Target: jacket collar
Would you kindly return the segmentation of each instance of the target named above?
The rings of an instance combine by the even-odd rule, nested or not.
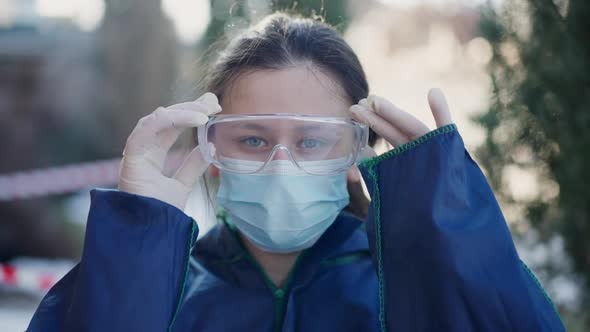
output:
[[[195,249],[192,254],[194,258],[208,270],[226,281],[237,283],[241,287],[252,287],[257,288],[264,287],[264,283],[260,284],[261,278],[253,278],[247,274],[259,274],[258,268],[241,242],[236,230],[231,225],[222,221],[197,241]],[[340,257],[355,254],[360,252],[368,254],[369,247],[366,233],[364,229],[364,222],[351,214],[343,211],[314,245],[302,253],[301,261],[296,265],[295,278],[298,280],[311,278],[324,261]]]

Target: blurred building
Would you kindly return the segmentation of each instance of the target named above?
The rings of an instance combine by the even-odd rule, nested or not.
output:
[[[64,120],[64,115],[59,106],[60,97],[59,92],[67,89],[66,83],[70,76],[66,75],[51,75],[51,71],[55,69],[55,59],[64,59],[58,54],[66,48],[70,58],[81,59],[90,52],[89,34],[82,32],[73,24],[65,20],[43,18],[36,14],[33,0],[15,1],[3,0],[0,6],[3,10],[0,19],[0,131],[5,139],[0,140],[0,150],[3,156],[0,160],[0,173],[8,173],[48,165],[53,162],[45,149],[58,128],[56,124]],[[62,256],[77,251],[71,237],[63,235],[64,230],[50,213],[51,205],[48,200],[35,200],[31,201],[5,202],[0,203],[0,259],[4,260],[15,256],[24,255]],[[53,240],[57,236],[61,236],[65,239],[56,244]],[[78,85],[78,91],[90,88]]]
[[[72,18],[39,16],[33,0],[0,0],[0,131],[6,139],[0,140],[0,174],[114,157],[121,155],[126,138],[138,119],[171,100],[173,85],[177,70],[177,43],[171,22],[163,13],[160,0],[140,1],[135,0],[106,1],[104,17],[97,29],[86,31]],[[79,255],[81,239],[81,227],[68,224],[63,210],[62,195],[40,199],[0,202],[0,260],[23,255],[27,256],[70,257]]]

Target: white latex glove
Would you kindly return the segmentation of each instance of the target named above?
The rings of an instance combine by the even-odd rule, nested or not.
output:
[[[213,93],[206,93],[198,99],[192,102],[176,104],[166,108],[161,107],[139,121],[127,140],[120,167],[120,178],[118,188],[122,191],[158,199],[184,210],[188,196],[199,179],[209,165],[203,158],[198,147],[192,150],[172,177],[168,177],[163,174],[164,161],[169,150],[184,130],[204,125],[208,120],[208,116],[220,112],[221,108],[216,97]]]

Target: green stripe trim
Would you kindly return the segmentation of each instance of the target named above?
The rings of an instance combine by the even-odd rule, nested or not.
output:
[[[383,274],[382,251],[381,217],[380,216],[380,196],[378,175],[375,169],[377,162],[373,163],[369,163],[368,172],[373,181],[373,189],[372,202],[374,205],[374,217],[376,229],[376,234],[377,264],[378,283],[379,303],[379,319],[381,331],[386,332],[385,308],[384,303],[384,283]]]
[[[171,321],[167,330],[169,332],[171,332],[175,323],[181,307],[184,296],[185,290],[187,285],[186,284],[188,278],[190,263],[191,252],[194,246],[195,234],[197,230],[197,225],[196,221],[191,218],[192,227],[188,242],[188,247],[184,273],[180,295],[179,295],[176,307]]]
[[[275,304],[277,317],[277,321],[275,331],[279,332],[283,329],[283,325],[286,308],[286,298],[294,278],[295,272],[301,264],[302,258],[306,255],[306,251],[302,251],[297,258],[295,263],[288,276],[282,288],[275,287],[273,294],[276,302]]]
[[[220,216],[223,222],[229,229],[239,245],[241,249],[242,253],[232,260],[235,261],[244,258],[250,262],[262,277],[267,287],[272,294],[273,298],[276,319],[275,322],[274,331],[281,332],[286,308],[286,298],[291,285],[294,278],[295,272],[298,268],[307,252],[305,250],[300,253],[295,262],[293,267],[289,273],[283,287],[277,287],[269,277],[261,266],[249,252],[243,243],[239,235],[239,232],[235,226],[230,222],[228,220],[229,215],[225,213]]]
[[[372,158],[366,159],[360,162],[359,166],[363,167],[370,168],[370,165],[374,165],[382,161],[392,157],[399,155],[412,149],[440,135],[457,131],[457,126],[454,124],[449,124],[438,128],[416,139],[401,145],[381,155]]]
[[[236,231],[235,235],[239,238],[237,239],[245,252],[245,257],[255,268],[262,277],[266,285],[273,295],[276,319],[275,322],[275,326],[274,330],[278,332],[282,330],[283,321],[286,308],[286,298],[293,279],[295,272],[300,264],[305,253],[305,251],[300,253],[283,286],[284,287],[277,287],[259,264],[249,253],[243,245]]]
[[[522,267],[526,272],[532,279],[534,281],[538,288],[544,296],[547,301],[551,304],[553,308],[555,313],[563,326],[565,326],[560,316],[556,306],[546,292],[541,284],[537,278],[534,274],[522,260],[520,260],[520,263]]]
[[[331,267],[337,265],[343,265],[350,264],[366,259],[370,257],[370,250],[361,250],[363,251],[354,252],[349,254],[331,258],[324,260],[321,264],[322,267]]]

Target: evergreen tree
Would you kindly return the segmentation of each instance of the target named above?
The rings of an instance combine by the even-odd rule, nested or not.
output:
[[[590,0],[521,0],[517,1],[507,1],[502,9],[496,11],[490,6],[484,12],[481,26],[483,35],[492,44],[493,56],[489,69],[495,95],[488,111],[476,119],[486,129],[487,137],[485,143],[478,151],[478,156],[496,190],[503,200],[524,206],[527,220],[545,239],[558,234],[564,239],[566,250],[572,259],[574,267],[585,280],[586,290],[590,288],[590,257],[590,159]],[[512,196],[504,184],[503,175],[507,167],[517,167],[539,173],[538,183],[541,191],[535,199],[520,200]],[[587,290],[584,298],[587,304],[590,296]]]
[[[233,25],[238,32],[249,25],[255,22],[266,14],[276,11],[284,11],[290,13],[298,14],[308,17],[315,17],[333,25],[342,31],[346,26],[349,21],[347,6],[348,1],[340,0],[210,0],[213,16],[205,36],[200,43],[199,49],[207,49],[217,41],[224,41],[223,37]]]

